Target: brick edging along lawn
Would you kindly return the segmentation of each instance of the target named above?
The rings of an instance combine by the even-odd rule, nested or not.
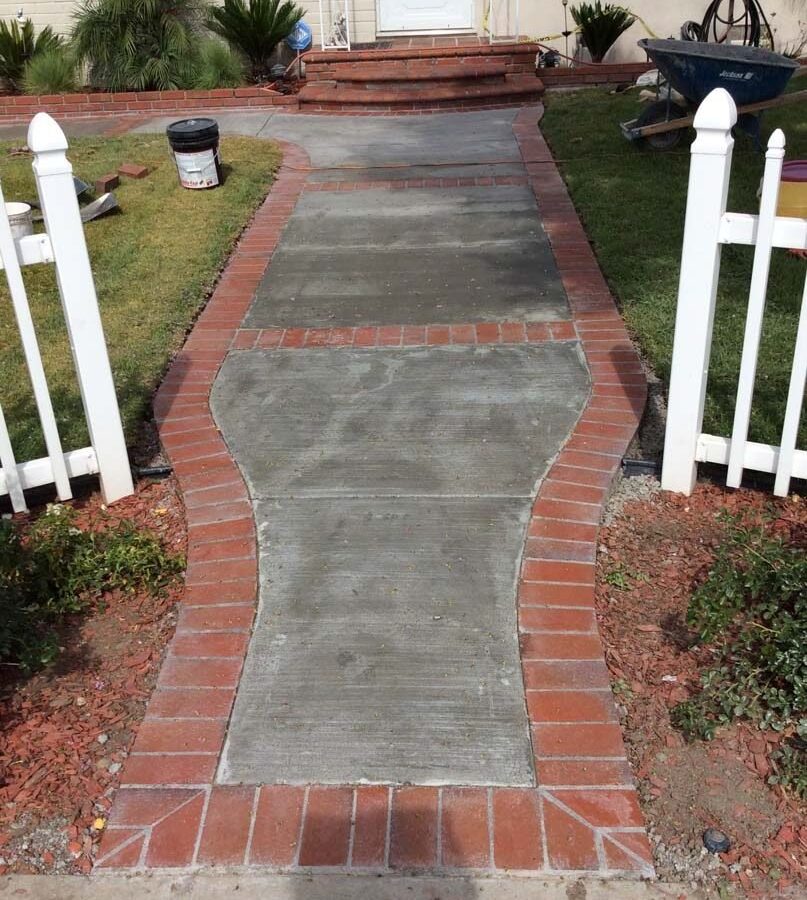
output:
[[[284,143],[284,165],[269,197],[239,244],[213,296],[160,389],[154,404],[160,435],[183,490],[189,526],[187,589],[176,632],[123,775],[97,864],[101,868],[186,867],[213,864],[359,869],[575,871],[652,874],[652,858],[623,746],[594,615],[594,567],[597,527],[611,479],[637,426],[645,398],[645,377],[549,151],[536,128],[540,107],[521,110],[513,127],[572,308],[573,320],[525,327],[520,322],[319,329],[250,330],[238,328],[307,177],[307,158],[301,149]],[[256,538],[251,506],[243,480],[212,419],[207,396],[226,353],[256,348],[426,345],[578,339],[591,369],[592,392],[586,409],[543,482],[533,507],[517,595],[523,671],[539,787],[214,785],[215,772],[250,633],[257,594]]]

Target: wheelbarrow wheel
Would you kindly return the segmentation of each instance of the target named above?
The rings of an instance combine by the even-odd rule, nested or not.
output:
[[[665,100],[661,100],[652,103],[644,109],[634,124],[637,129],[677,119],[686,118],[689,114],[685,108],[675,103],[669,103]],[[684,129],[680,128],[675,130],[644,136],[640,140],[652,149],[657,150],[670,150],[677,146],[681,140]]]

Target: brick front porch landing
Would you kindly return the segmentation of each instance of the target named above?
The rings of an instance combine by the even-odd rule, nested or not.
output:
[[[572,320],[541,323],[437,323],[427,326],[242,329],[240,324],[302,190],[364,190],[379,183],[307,182],[307,156],[298,146],[284,145],[284,164],[273,190],[240,242],[216,290],[156,396],[155,411],[162,440],[183,490],[189,525],[187,590],[177,629],[123,776],[97,862],[97,870],[187,869],[211,865],[264,866],[296,871],[323,867],[344,871],[446,871],[595,872],[620,875],[652,875],[652,858],[621,737],[594,615],[594,580],[597,527],[610,484],[643,410],[646,386],[642,370],[548,148],[536,128],[542,108],[523,108],[513,125],[528,182],[535,194],[572,312]],[[258,582],[252,507],[240,473],[214,423],[207,400],[211,386],[226,355],[254,348],[434,346],[444,344],[577,341],[585,355],[593,384],[588,405],[542,483],[534,503],[517,595],[522,665],[537,780],[535,788],[393,785],[216,785],[214,779],[252,625]],[[429,178],[388,183],[391,188],[410,190],[434,186]],[[444,187],[460,180],[439,179]]]

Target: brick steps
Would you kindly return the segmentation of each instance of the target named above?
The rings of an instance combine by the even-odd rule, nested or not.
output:
[[[307,64],[305,70],[308,82],[337,79],[345,81],[388,80],[411,79],[438,79],[449,77],[475,77],[480,74],[535,74],[534,59],[529,55],[521,55],[503,58],[495,56],[477,57],[463,59],[443,58],[356,62],[346,57],[341,63]]]
[[[413,104],[427,107],[476,102],[481,104],[519,102],[537,99],[543,92],[542,82],[533,76],[508,75],[497,83],[480,82],[470,79],[462,81],[458,80],[445,85],[437,84],[388,88],[379,86],[356,88],[343,86],[337,82],[308,84],[297,96],[303,110],[309,103],[321,109],[370,108],[376,106],[390,107]]]
[[[459,47],[354,51],[347,53],[315,52],[306,55],[306,84],[298,96],[301,108],[311,110],[417,110],[511,104],[539,99],[543,92],[543,83],[535,76],[535,46],[528,44],[507,44]]]
[[[305,57],[306,67],[327,63],[386,62],[391,60],[434,59],[448,59],[485,57],[504,58],[516,55],[522,57],[530,58],[534,61],[541,47],[537,44],[524,42],[512,44],[485,44],[473,46],[425,48],[397,48],[382,50],[330,51],[319,51],[307,53]]]
[[[307,74],[307,80],[312,83],[331,81],[337,77],[340,82],[355,84],[411,82],[437,82],[467,79],[476,79],[493,77],[502,79],[509,72],[508,64],[495,62],[483,65],[469,65],[463,64],[443,65],[423,64],[409,65],[392,62],[388,65],[368,64],[352,67],[345,67],[334,74],[319,73]]]

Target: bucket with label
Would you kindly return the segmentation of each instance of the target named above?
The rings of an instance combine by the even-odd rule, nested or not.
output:
[[[184,187],[190,189],[203,189],[216,187],[223,183],[219,151],[219,129],[216,121],[209,118],[194,118],[177,121],[169,125],[166,132],[176,165],[180,183]]]
[[[25,236],[33,234],[33,225],[32,210],[30,205],[22,202],[5,202],[5,209],[11,229],[12,235],[15,240]]]

